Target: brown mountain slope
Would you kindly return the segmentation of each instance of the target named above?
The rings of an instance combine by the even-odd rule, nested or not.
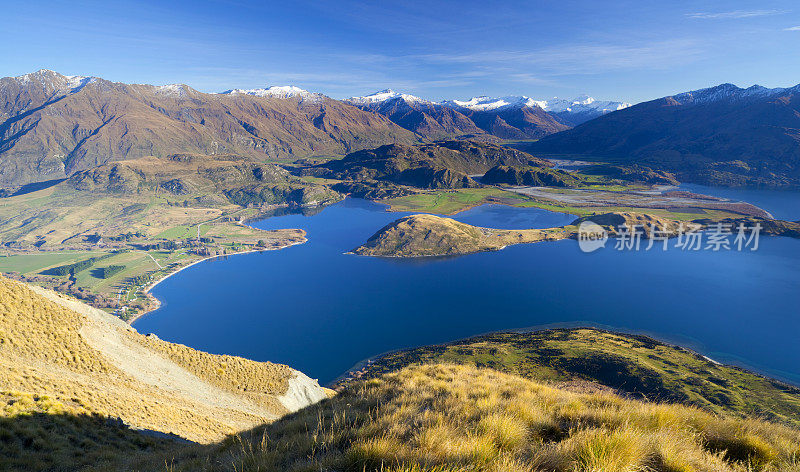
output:
[[[50,71],[41,71],[21,77],[0,79],[0,185],[8,186],[64,177],[109,161],[153,155],[160,156],[178,152],[191,152],[204,154],[233,153],[266,160],[324,155],[343,155],[351,151],[393,142],[410,143],[416,141],[415,136],[384,117],[320,95],[286,98],[200,93],[185,85],[155,86],[122,84],[94,78],[78,80]]]
[[[748,89],[741,89],[728,83],[715,87],[654,100],[602,116],[570,130],[546,137],[526,148],[531,151],[552,154],[594,156],[626,163],[639,163],[673,172],[683,181],[728,185],[758,185],[778,187],[800,187],[800,86],[788,89],[766,89],[755,86]]]
[[[207,354],[184,346],[165,342],[151,336],[142,336],[120,320],[104,312],[46,290],[0,278],[0,390],[27,393],[41,397],[46,395],[54,401],[105,417],[118,418],[136,428],[172,433],[197,441],[213,441],[227,434],[253,427],[325,397],[325,391],[303,374],[283,365],[256,362],[236,357]]]
[[[473,121],[477,126],[493,136],[504,139],[537,139],[571,128],[539,107],[522,106],[524,107],[510,107],[493,110],[478,111],[465,108],[458,110]]]
[[[426,139],[437,140],[461,137],[493,141],[495,138],[479,127],[468,117],[453,108],[423,100],[408,100],[401,96],[379,102],[370,102],[360,103],[356,101],[350,101],[356,106],[385,116],[395,123],[404,128],[414,132]]]

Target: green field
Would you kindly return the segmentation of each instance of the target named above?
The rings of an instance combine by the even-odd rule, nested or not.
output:
[[[49,268],[80,261],[85,259],[103,254],[103,252],[97,251],[83,251],[79,252],[59,252],[5,256],[0,258],[0,272],[16,272],[26,275],[38,273]]]
[[[386,200],[382,202],[389,204],[391,211],[403,211],[422,212],[449,215],[457,213],[480,204],[490,197],[494,197],[524,201],[525,197],[511,192],[507,192],[496,188],[475,188],[471,189],[445,190],[421,193]]]

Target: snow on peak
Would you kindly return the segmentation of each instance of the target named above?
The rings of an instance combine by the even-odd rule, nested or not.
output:
[[[321,95],[320,94],[316,94],[292,85],[288,85],[284,86],[270,86],[266,88],[252,89],[233,89],[221,93],[223,94],[234,95],[248,95],[262,97],[291,98],[297,97],[304,98],[313,98]]]
[[[383,103],[389,100],[400,98],[401,99],[408,103],[433,103],[416,96],[397,92],[391,89],[385,89],[366,96],[356,97],[352,97],[346,100],[355,105],[360,105],[365,106]]]
[[[475,111],[490,111],[508,107],[520,108],[526,106],[531,107],[542,106],[543,102],[524,96],[510,96],[495,98],[484,96],[474,97],[468,100],[450,100],[442,102],[443,105],[459,108],[466,108]]]
[[[786,92],[792,89],[785,88],[769,88],[758,85],[754,85],[745,89],[730,83],[725,83],[717,86],[678,94],[671,97],[682,104],[695,103],[707,103],[725,100],[739,100],[768,97]]]
[[[507,108],[538,107],[548,112],[555,113],[584,114],[603,114],[629,107],[629,103],[613,101],[601,101],[584,94],[572,99],[561,99],[557,97],[547,100],[536,99],[525,96],[510,96],[494,98],[485,96],[477,97],[467,100],[451,100],[442,102],[443,105],[459,108],[464,108],[476,111],[492,111]]]
[[[156,92],[163,95],[180,98],[185,97],[189,94],[192,89],[184,84],[168,84],[166,85],[156,86]]]
[[[51,70],[45,69],[40,69],[38,71],[14,77],[16,81],[25,86],[35,83],[50,88],[54,90],[67,91],[71,93],[77,92],[88,84],[97,80],[97,77],[77,76],[67,76]]]
[[[624,102],[599,100],[584,94],[572,99],[562,99],[555,97],[544,102],[543,109],[549,112],[558,113],[587,114],[604,114],[629,107],[632,104]]]

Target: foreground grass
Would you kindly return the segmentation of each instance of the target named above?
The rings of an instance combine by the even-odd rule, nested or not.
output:
[[[718,364],[689,350],[665,344],[643,336],[626,335],[584,328],[536,331],[528,333],[493,333],[447,344],[414,348],[383,355],[357,373],[364,378],[375,377],[414,364],[453,363],[487,367],[535,380],[553,384],[587,382],[611,388],[632,397],[650,400],[692,404],[712,412],[743,417],[758,417],[800,428],[800,389],[732,366]]]
[[[334,399],[306,409],[269,426],[227,440],[215,450],[175,458],[170,470],[304,471],[321,470],[354,471],[494,471],[617,472],[628,471],[669,472],[800,471],[800,432],[762,421],[721,418],[692,407],[638,402],[607,393],[580,394],[561,390],[488,369],[442,364],[406,368],[398,372],[351,384]]]

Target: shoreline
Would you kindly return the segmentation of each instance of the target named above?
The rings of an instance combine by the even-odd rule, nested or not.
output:
[[[451,346],[462,342],[496,334],[507,333],[523,334],[547,331],[558,331],[584,329],[590,329],[621,336],[631,337],[642,336],[663,345],[686,351],[713,364],[739,370],[755,376],[795,388],[800,387],[800,382],[782,376],[774,372],[770,372],[744,362],[738,362],[732,359],[725,359],[719,361],[702,353],[703,346],[690,342],[685,342],[660,336],[647,330],[616,328],[598,323],[579,321],[575,322],[559,322],[522,328],[494,330],[444,342],[404,348],[393,349],[370,356],[357,362],[334,379],[324,385],[325,388],[335,389],[350,381],[360,378],[359,374],[365,368],[386,356],[425,347],[440,346]]]
[[[204,257],[182,266],[151,283],[142,290],[143,295],[153,302],[152,306],[148,309],[125,321],[130,327],[136,321],[142,317],[160,308],[161,306],[161,301],[149,292],[159,284],[171,277],[190,267],[208,260],[227,257],[242,254],[247,254],[264,252],[284,249],[292,246],[306,243],[308,240],[305,236],[301,241],[293,242],[278,247],[257,249],[251,249],[228,254],[209,256]]]

